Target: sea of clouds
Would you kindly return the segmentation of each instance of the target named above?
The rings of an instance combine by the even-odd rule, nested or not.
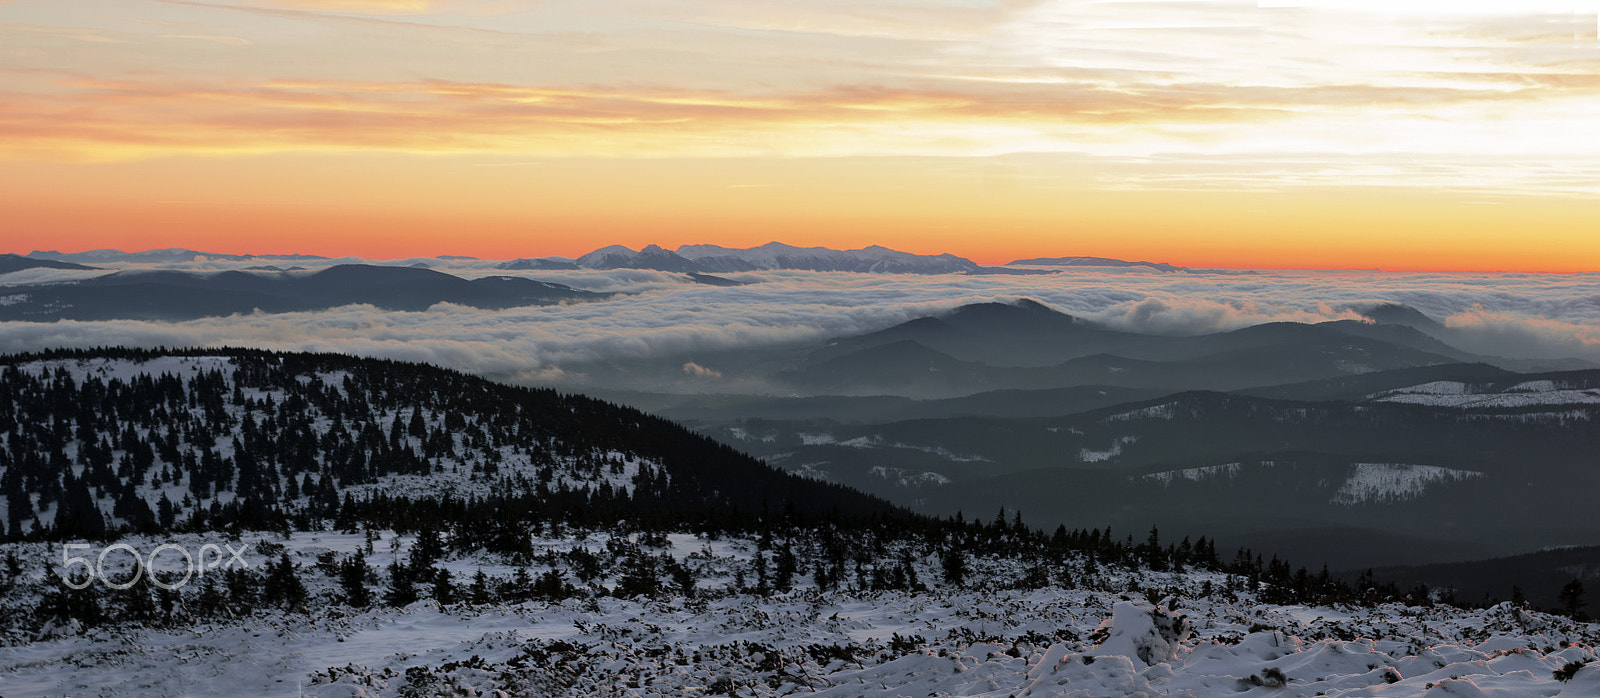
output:
[[[239,315],[182,322],[123,321],[28,323],[0,323],[0,352],[22,352],[54,347],[131,346],[250,346],[284,350],[329,351],[434,363],[517,383],[583,386],[584,374],[571,369],[600,362],[626,364],[737,348],[820,342],[830,337],[870,331],[972,302],[1032,298],[1059,310],[1123,330],[1164,334],[1204,334],[1275,321],[1315,322],[1359,317],[1352,309],[1383,302],[1408,304],[1458,331],[1451,340],[1461,349],[1486,355],[1535,359],[1579,358],[1600,363],[1600,274],[1410,273],[1401,272],[1268,270],[1246,275],[1158,272],[1146,269],[1079,268],[1047,275],[894,275],[777,271],[723,275],[749,285],[720,287],[692,283],[683,275],[638,270],[502,272],[486,261],[425,259],[389,263],[424,263],[437,270],[469,277],[512,274],[620,295],[606,301],[491,311],[442,303],[422,312],[392,312],[358,304],[319,312]],[[29,270],[0,276],[0,287],[71,279],[104,272]],[[201,262],[161,267],[219,271],[263,263]],[[683,363],[686,378],[721,378],[717,366]],[[313,268],[346,260],[293,263]]]

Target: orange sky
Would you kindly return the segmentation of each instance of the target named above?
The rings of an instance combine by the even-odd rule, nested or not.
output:
[[[579,254],[603,245],[784,243],[849,248],[877,244],[918,253],[952,252],[988,264],[1035,256],[1094,255],[1199,266],[1571,271],[1600,271],[1600,138],[1600,53],[1593,14],[1520,3],[1514,15],[1492,3],[1328,2],[1281,8],[1227,3],[1090,3],[1071,0],[906,3],[734,0],[683,3],[490,0],[170,3],[13,0],[0,8],[0,251],[186,247],[210,251],[395,257],[462,254],[495,258]]]

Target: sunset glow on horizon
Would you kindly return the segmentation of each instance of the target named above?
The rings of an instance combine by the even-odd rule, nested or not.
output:
[[[185,248],[216,252],[397,258],[453,254],[495,258],[579,255],[604,245],[763,244],[857,248],[875,244],[919,254],[951,253],[989,264],[1042,256],[1100,256],[1219,268],[1342,268],[1554,272],[1600,271],[1600,55],[1594,3],[1366,2],[1096,2],[1053,0],[603,2],[496,0],[222,0],[215,2],[5,0],[0,10],[0,251]]]

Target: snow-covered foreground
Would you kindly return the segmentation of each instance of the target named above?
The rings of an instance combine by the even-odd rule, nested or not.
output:
[[[1152,602],[1145,594],[1073,589],[969,589],[941,586],[922,592],[822,592],[807,586],[765,597],[730,592],[712,582],[696,598],[584,596],[559,602],[443,606],[430,601],[358,611],[333,602],[333,581],[311,567],[319,553],[352,551],[365,542],[360,535],[302,533],[283,543],[302,567],[312,601],[306,614],[264,610],[234,619],[167,628],[108,627],[41,638],[12,637],[0,651],[0,695],[234,695],[391,696],[415,695],[748,696],[807,695],[840,696],[1600,696],[1600,665],[1576,668],[1593,660],[1600,628],[1502,605],[1483,610],[1393,605],[1321,607],[1262,605],[1223,589],[1227,581],[1216,573],[1105,573],[1097,586],[1158,588],[1172,596]],[[709,572],[735,570],[752,556],[750,541],[706,540],[672,535],[666,551]],[[442,563],[463,586],[477,569],[503,577],[511,568],[471,556]],[[380,564],[405,549],[385,534],[370,561]],[[58,555],[52,545],[3,545],[20,556]],[[572,539],[546,539],[541,548],[571,548]],[[587,538],[582,544],[605,546],[604,538]],[[252,548],[251,565],[268,559]]]

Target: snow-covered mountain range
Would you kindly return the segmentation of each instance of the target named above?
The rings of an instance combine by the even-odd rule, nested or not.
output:
[[[1139,267],[1165,272],[1195,271],[1165,263],[1135,262],[1096,257],[1068,257],[1019,260],[1003,266],[986,266],[952,254],[915,254],[873,245],[858,249],[840,250],[823,247],[799,247],[776,242],[744,249],[708,244],[685,244],[672,251],[653,244],[637,250],[621,245],[604,246],[574,259],[563,257],[536,257],[513,259],[496,265],[503,270],[643,269],[673,272],[723,273],[768,270],[798,270],[832,272],[918,274],[1021,274],[1041,272],[1017,267]],[[262,255],[216,253],[177,248],[128,252],[106,249],[78,252],[34,251],[23,257],[30,260],[97,264],[183,264],[201,262],[295,261],[310,262],[328,259],[313,255]],[[465,257],[442,256],[438,259],[473,259]]]
[[[677,249],[679,255],[703,265],[724,265],[730,267],[741,264],[757,269],[791,269],[821,271],[843,271],[873,273],[971,273],[980,271],[981,267],[974,262],[951,254],[920,255],[897,251],[876,245],[854,250],[834,250],[821,247],[801,248],[774,242],[748,249],[735,249],[712,245],[685,245]]]
[[[951,273],[984,273],[985,268],[967,259],[950,254],[922,255],[902,252],[875,245],[855,250],[837,250],[820,247],[802,248],[775,242],[747,249],[728,248],[715,245],[684,245],[673,251],[651,244],[638,251],[619,245],[603,247],[572,260],[557,258],[516,259],[500,266],[505,269],[542,269],[561,268],[565,265],[586,269],[646,269],[675,272],[720,273],[765,270],[794,270],[875,273],[942,274]]]
[[[79,252],[33,251],[26,256],[34,259],[88,264],[103,263],[182,263],[193,262],[201,259],[217,261],[242,261],[265,260],[302,261],[327,259],[321,256],[298,254],[269,254],[265,255],[213,253],[181,248],[165,248],[130,252],[113,249],[98,249]]]

